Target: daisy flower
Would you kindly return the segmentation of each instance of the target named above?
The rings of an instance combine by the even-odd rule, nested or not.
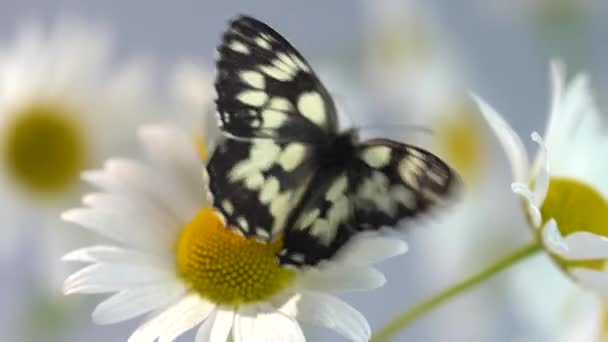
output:
[[[82,199],[85,207],[67,211],[61,216],[65,220],[76,223],[115,241],[118,245],[94,246],[74,251],[65,256],[64,260],[91,263],[65,280],[64,293],[114,294],[97,306],[93,313],[94,321],[101,324],[117,323],[151,312],[152,316],[131,335],[129,341],[171,341],[200,324],[195,341],[226,341],[231,334],[234,341],[305,341],[299,321],[325,326],[353,341],[368,341],[371,329],[361,313],[327,292],[342,290],[370,290],[382,285],[386,279],[371,264],[406,251],[403,241],[375,236],[362,236],[353,240],[333,259],[317,267],[300,270],[278,266],[276,257],[282,243],[281,238],[270,243],[244,237],[236,230],[226,226],[223,217],[211,207],[211,195],[208,190],[207,177],[190,135],[173,126],[144,126],[138,133],[151,164],[125,159],[109,159],[102,170],[84,172],[83,178],[104,191],[87,195]]]
[[[170,86],[169,92],[172,96],[173,106],[171,110],[173,112],[172,119],[176,118],[179,127],[189,127],[200,156],[205,161],[208,157],[208,151],[214,148],[213,144],[219,136],[220,132],[216,122],[214,97],[215,93],[213,86],[213,79],[210,70],[205,66],[187,59],[185,59],[175,65]]]
[[[511,189],[522,198],[524,210],[533,233],[558,267],[571,279],[585,288],[591,289],[602,296],[608,296],[608,182],[606,178],[608,171],[608,161],[596,152],[608,149],[608,123],[605,116],[598,112],[592,96],[587,75],[579,74],[566,84],[563,67],[557,62],[552,64],[552,94],[551,111],[543,139],[537,132],[532,132],[532,139],[540,148],[531,164],[523,144],[515,132],[497,112],[480,99],[476,98],[481,111],[502,144],[511,165],[514,181]]]
[[[415,143],[426,145],[447,161],[461,174],[467,186],[479,185],[489,173],[489,167],[493,164],[488,149],[491,136],[477,109],[464,92],[460,92],[462,81],[467,73],[459,59],[448,35],[422,1],[412,1],[389,0],[380,2],[364,2],[366,18],[365,22],[367,47],[364,55],[370,83],[376,90],[376,94],[382,98],[382,104],[398,114],[393,117],[391,123],[404,123],[403,115],[408,117],[406,123],[431,129],[430,139],[423,139]]]
[[[0,44],[0,180],[3,226],[2,251],[6,251],[16,243],[9,236],[18,234],[16,227],[25,220],[31,221],[33,212],[35,221],[53,222],[44,216],[54,217],[78,187],[80,171],[99,161],[112,150],[125,146],[129,140],[124,132],[131,131],[138,121],[153,112],[150,108],[145,68],[141,62],[134,61],[115,67],[111,56],[111,39],[103,30],[87,26],[79,20],[66,18],[58,21],[48,30],[35,23],[23,25],[13,42]],[[36,235],[53,253],[67,236],[59,231],[46,232],[35,222]],[[52,271],[57,267],[44,268]],[[23,212],[26,219],[18,215]]]

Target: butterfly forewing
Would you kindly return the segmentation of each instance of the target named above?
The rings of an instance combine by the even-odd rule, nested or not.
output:
[[[239,17],[231,23],[218,50],[216,87],[219,122],[224,133],[238,141],[228,139],[221,143],[208,165],[215,205],[222,210],[229,223],[247,234],[270,239],[285,227],[285,221],[314,171],[314,146],[326,143],[335,132],[337,123],[334,105],[327,92],[303,57],[280,35],[267,25],[249,17]]]
[[[306,145],[297,142],[279,143],[269,139],[255,139],[251,141],[239,141],[231,139],[225,139],[218,144],[207,167],[211,180],[210,184],[215,206],[221,210],[230,226],[238,228],[247,236],[255,236],[263,240],[269,240],[284,228],[287,217],[291,209],[301,196],[302,190],[311,174],[313,165],[309,158],[310,150]]]
[[[217,106],[220,122],[224,131],[238,137],[263,137],[281,140],[294,140],[317,142],[326,139],[326,133],[333,133],[337,126],[335,108],[331,98],[301,54],[293,48],[288,41],[267,25],[249,17],[240,17],[233,21],[223,37],[222,43],[218,49],[216,89],[218,93]]]

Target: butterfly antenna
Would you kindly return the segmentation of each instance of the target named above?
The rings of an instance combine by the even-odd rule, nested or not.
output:
[[[373,125],[366,125],[355,128],[359,131],[362,130],[395,130],[408,131],[418,132],[430,135],[434,135],[436,133],[430,127],[421,125],[403,124],[377,124]]]
[[[293,140],[285,139],[281,139],[277,137],[270,135],[257,135],[254,137],[249,137],[237,136],[224,131],[221,131],[222,135],[226,138],[237,141],[244,142],[252,142],[258,140],[272,140],[273,142],[280,143],[287,143],[292,141]]]

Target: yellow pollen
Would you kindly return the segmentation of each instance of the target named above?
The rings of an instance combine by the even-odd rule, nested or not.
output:
[[[199,133],[197,133],[194,138],[195,148],[198,155],[203,161],[207,161],[209,156],[208,150],[206,145],[205,142],[203,135]]]
[[[85,167],[87,156],[82,128],[74,118],[73,114],[66,106],[50,102],[36,102],[21,108],[11,116],[5,127],[6,139],[3,150],[3,156],[4,162],[10,174],[23,186],[30,192],[40,194],[52,194],[65,191],[71,186],[77,183],[80,171]]]
[[[462,176],[466,184],[470,186],[476,184],[480,173],[483,169],[484,160],[487,156],[484,135],[486,133],[481,123],[477,118],[482,116],[468,103],[464,102],[447,108],[451,112],[439,113],[439,120],[436,124],[437,147],[446,159]]]
[[[202,296],[218,304],[235,305],[265,300],[284,289],[291,284],[295,274],[294,271],[279,267],[277,261],[277,254],[283,248],[281,239],[268,243],[245,238],[226,227],[213,209],[203,209],[196,215],[192,221],[185,225],[177,244],[177,265],[179,274],[189,285],[192,289]]]
[[[542,226],[552,217],[556,222],[563,237],[576,232],[581,232],[585,231],[599,235],[608,237],[608,201],[598,192],[589,185],[578,180],[564,177],[551,177],[549,184],[549,188],[545,199],[541,207],[541,214],[543,219]],[[566,268],[575,267],[582,267],[594,269],[606,269],[606,260],[563,260],[557,256],[554,256],[558,258],[557,263]]]

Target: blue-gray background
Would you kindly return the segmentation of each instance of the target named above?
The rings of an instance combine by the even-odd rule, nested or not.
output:
[[[29,18],[42,19],[49,22],[66,13],[107,25],[116,35],[120,55],[147,55],[154,59],[158,68],[169,70],[173,63],[185,57],[211,63],[214,49],[228,19],[240,12],[253,15],[270,23],[292,41],[313,62],[322,61],[324,65],[341,64],[355,51],[363,49],[363,7],[358,1],[330,1],[324,0],[290,1],[231,0],[227,1],[100,1],[2,0],[0,4],[0,39],[11,39],[20,21]],[[539,33],[538,24],[518,11],[498,10],[486,0],[463,1],[445,0],[419,0],[419,5],[435,14],[443,28],[450,34],[449,38],[473,73],[462,89],[475,89],[505,114],[518,132],[527,135],[531,130],[543,128],[548,100],[547,62],[551,56],[562,55],[572,69],[583,68],[590,72],[601,103],[608,88],[608,43],[608,3],[604,0],[588,1],[589,11],[583,29],[569,40],[553,42]],[[425,318],[399,337],[398,341],[468,341],[472,340],[511,341],[524,340],[532,326],[517,315],[500,285],[501,275],[480,289],[461,298]],[[433,250],[433,240],[441,232],[429,232],[409,237],[410,253],[382,265],[389,279],[388,285],[372,294],[355,294],[347,296],[368,318],[376,329],[393,314],[449,283],[450,279],[428,275],[433,269],[425,259],[432,253],[434,262],[442,262],[440,249]],[[112,327],[97,327],[88,322],[88,317],[82,317],[81,323],[89,333],[74,336],[73,341],[124,341],[135,324],[127,323]],[[21,282],[28,281],[27,271],[15,265],[10,279],[1,279],[0,318],[9,317]],[[336,341],[338,337],[321,329],[311,329],[311,341]],[[489,309],[478,311],[480,297]],[[472,267],[463,266],[457,274],[473,271]],[[511,0],[495,0],[504,7]],[[489,324],[486,316],[488,311],[494,317]],[[362,71],[355,67],[350,72],[358,75]],[[487,228],[508,229],[507,225]],[[480,255],[479,264],[487,258]]]

